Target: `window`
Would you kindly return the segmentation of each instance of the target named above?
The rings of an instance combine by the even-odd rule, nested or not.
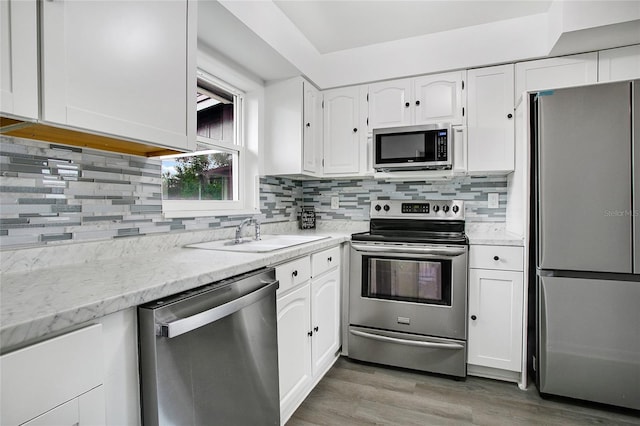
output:
[[[246,193],[251,192],[247,184],[251,181],[245,174],[245,149],[242,136],[243,102],[243,93],[228,86],[199,70],[198,75],[197,104],[197,152],[162,157],[162,197],[163,211],[166,217],[224,215],[244,211],[252,207],[247,201]]]

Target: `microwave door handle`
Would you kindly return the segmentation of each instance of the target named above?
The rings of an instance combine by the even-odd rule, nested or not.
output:
[[[441,247],[435,248],[417,247],[397,246],[375,245],[370,245],[354,243],[352,241],[351,245],[355,250],[363,252],[380,253],[418,254],[436,257],[454,257],[462,255],[466,253],[466,247]]]
[[[350,333],[360,337],[386,342],[400,344],[410,346],[424,347],[428,348],[449,349],[464,349],[464,346],[462,344],[452,343],[445,343],[424,341],[408,340],[374,334],[364,332],[356,330],[350,330]]]

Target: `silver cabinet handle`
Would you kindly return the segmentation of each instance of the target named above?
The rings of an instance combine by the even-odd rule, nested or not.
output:
[[[157,334],[159,336],[172,338],[191,331],[235,313],[241,309],[252,304],[266,296],[273,288],[279,286],[279,281],[275,280],[256,290],[241,297],[224,304],[191,316],[160,325]]]
[[[422,247],[398,246],[360,244],[351,242],[351,245],[355,250],[365,252],[372,252],[379,253],[383,252],[390,253],[408,253],[447,257],[455,257],[466,253],[466,246],[458,247],[440,247],[436,248]]]
[[[357,330],[350,330],[351,334],[362,337],[380,341],[400,344],[410,346],[414,346],[430,348],[451,349],[464,349],[463,345],[455,343],[442,343],[423,341],[418,341],[401,339],[373,334],[359,331]]]

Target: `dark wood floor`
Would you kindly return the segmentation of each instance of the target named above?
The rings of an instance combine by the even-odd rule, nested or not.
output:
[[[339,359],[290,419],[286,426],[329,425],[341,426],[370,424],[385,425],[585,425],[640,425],[640,415],[629,411],[623,412],[591,406],[541,399],[533,385],[526,391],[520,391],[516,384],[472,377],[462,381],[404,370],[386,368],[355,362],[343,357]]]

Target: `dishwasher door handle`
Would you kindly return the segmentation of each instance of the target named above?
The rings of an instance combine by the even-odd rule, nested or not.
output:
[[[356,330],[350,330],[351,334],[362,337],[380,341],[405,345],[410,346],[414,346],[430,348],[449,349],[464,349],[463,345],[455,343],[446,343],[401,339],[393,337],[384,336],[376,334],[368,333]]]
[[[252,304],[266,296],[273,288],[278,286],[279,280],[275,280],[243,296],[221,305],[188,317],[162,324],[157,326],[156,335],[160,337],[165,337],[172,338],[191,331],[233,314],[243,308]]]

